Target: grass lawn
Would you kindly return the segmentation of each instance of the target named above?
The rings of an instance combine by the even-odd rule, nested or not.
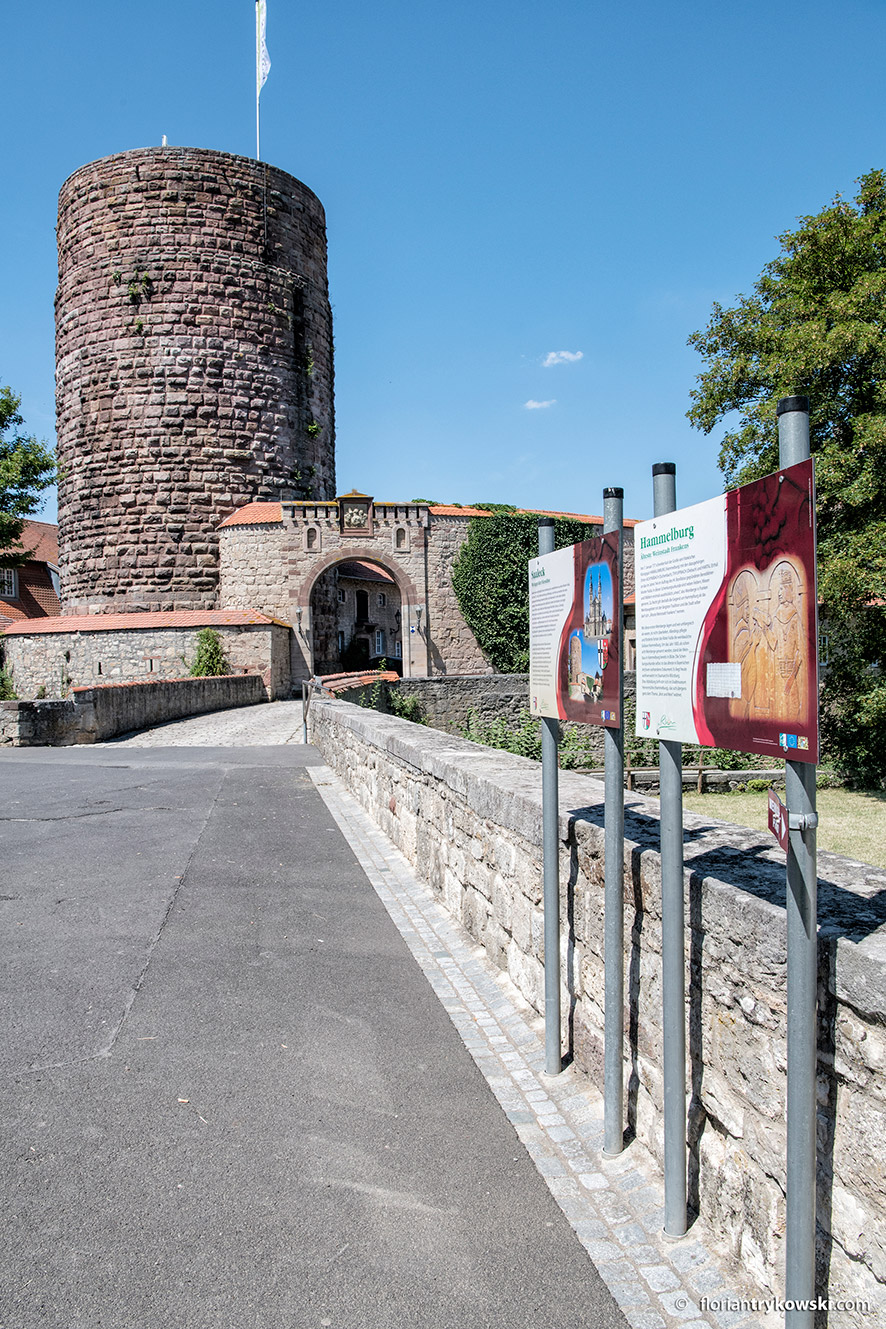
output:
[[[818,789],[817,794],[817,808],[819,820],[817,843],[819,849],[832,851],[886,869],[886,791],[851,791],[843,789]],[[767,796],[766,792],[708,793],[700,794],[684,790],[683,803],[685,810],[763,831],[767,830]]]

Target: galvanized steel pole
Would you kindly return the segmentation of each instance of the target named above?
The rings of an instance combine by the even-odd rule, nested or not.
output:
[[[685,978],[685,923],[683,865],[682,750],[680,742],[659,742],[660,762],[660,824],[662,899],[662,974],[665,1186],[665,1235],[676,1238],[685,1235],[687,1227],[687,1196]],[[662,516],[676,510],[676,466],[672,463],[658,463],[652,467],[654,516]]]
[[[787,1150],[785,1299],[790,1301],[811,1303],[815,1293],[817,1002],[817,935],[816,766],[812,763],[786,761],[786,795],[790,832],[787,867]],[[779,465],[784,468],[810,458],[808,398],[797,396],[781,399],[777,406],[779,437]],[[812,1329],[816,1317],[812,1308],[785,1311],[785,1323],[792,1329]]]
[[[558,753],[559,720],[545,716],[541,720],[542,734],[543,862],[545,1067],[547,1075],[558,1075],[561,1070],[560,994],[559,820]],[[554,552],[554,519],[538,518],[538,547],[540,556]]]
[[[613,618],[618,627],[618,670],[619,729],[604,727],[605,805],[604,1044],[604,1155],[618,1155],[624,1147],[623,1071],[624,1019],[624,655],[623,590],[623,488],[606,488],[604,492],[604,533],[618,533],[618,578],[613,590]]]

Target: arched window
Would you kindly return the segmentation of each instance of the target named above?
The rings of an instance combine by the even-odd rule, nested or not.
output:
[[[318,530],[314,527],[310,527],[307,531],[306,545],[308,549],[312,550],[317,548],[318,542]]]
[[[406,532],[404,528],[397,528],[395,535],[395,547],[398,549],[402,549],[406,547]]]

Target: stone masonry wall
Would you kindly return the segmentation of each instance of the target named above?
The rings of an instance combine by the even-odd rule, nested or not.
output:
[[[493,669],[464,620],[452,584],[452,567],[467,536],[473,511],[438,510],[425,504],[373,503],[371,530],[352,535],[341,529],[337,502],[283,502],[279,521],[254,521],[249,513],[221,530],[221,606],[225,608],[253,608],[297,625],[300,611],[302,632],[295,635],[293,649],[293,681],[327,669],[331,658],[322,649],[322,637],[330,635],[331,621],[321,624],[312,659],[309,643],[313,611],[312,596],[320,581],[337,564],[350,559],[369,560],[386,569],[396,580],[402,614],[403,677],[491,675]],[[625,530],[625,592],[633,593],[633,531]],[[332,607],[325,599],[319,608],[328,619]],[[601,528],[589,523],[588,534],[599,534]]]
[[[194,661],[198,628],[125,629],[104,631],[97,627],[95,631],[5,635],[0,640],[6,664],[11,670],[15,689],[20,699],[33,698],[42,687],[49,697],[65,697],[72,687],[99,685],[103,680],[128,683],[181,678]],[[290,695],[289,629],[283,625],[217,626],[231,668],[238,673],[250,672],[262,675],[270,698]]]
[[[466,623],[452,585],[452,566],[467,536],[470,518],[432,513],[429,532],[427,558],[428,598],[431,606],[430,625],[429,673],[455,674],[492,673],[492,667]]]
[[[335,493],[332,335],[327,290],[325,216],[318,198],[298,180],[267,164],[225,153],[189,148],[151,148],[115,155],[79,168],[62,186],[58,208],[59,282],[56,302],[60,560],[64,613],[215,607],[217,585],[217,525],[227,514],[250,500],[302,496],[330,499]]]
[[[786,949],[784,856],[769,836],[686,815],[686,960],[690,1200],[728,1244],[730,1254],[770,1295],[783,1296],[785,1163]],[[310,711],[312,740],[362,805],[538,1011],[544,1005],[540,766],[346,703],[315,697]],[[882,1306],[886,1297],[886,1183],[881,1162],[886,1109],[886,872],[823,852],[819,857],[820,973],[818,1171],[819,1292]],[[628,1127],[662,1158],[661,892],[657,801],[626,796],[625,899],[626,1046],[624,1060]],[[602,1090],[604,837],[602,782],[561,771],[561,894],[564,1043]],[[870,1328],[871,1318],[849,1311],[831,1313],[828,1329]]]
[[[403,679],[393,688],[402,698],[415,697],[420,704],[426,723],[436,729],[459,735],[467,723],[469,711],[474,711],[484,725],[500,718],[516,724],[521,713],[528,710],[528,675],[484,674],[475,675],[448,675],[441,677]]]
[[[258,675],[221,676],[148,683],[116,684],[93,688],[76,688],[70,698],[62,700],[0,702],[0,746],[61,746],[99,742],[120,734],[188,716],[268,701],[266,686]]]
[[[289,621],[292,610],[289,589],[283,569],[283,528],[281,523],[254,524],[224,527],[220,532],[220,566],[219,607],[227,609],[256,609],[262,613]]]

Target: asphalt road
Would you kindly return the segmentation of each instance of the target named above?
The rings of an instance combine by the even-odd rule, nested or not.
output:
[[[4,1227],[0,1263],[0,1329],[105,1329],[277,1329],[332,1325],[333,1329],[624,1329],[626,1322],[530,1160],[304,771],[319,759],[311,747],[267,747],[0,749],[0,924],[3,936],[1,1045]]]

